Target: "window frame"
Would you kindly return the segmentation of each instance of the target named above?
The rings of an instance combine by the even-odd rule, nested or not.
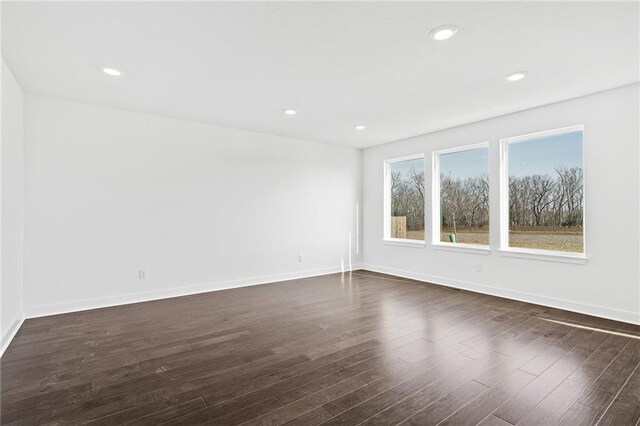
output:
[[[480,148],[487,148],[487,175],[490,183],[491,181],[491,151],[489,142],[485,141],[436,151],[432,152],[432,225],[431,223],[432,234],[431,247],[438,249],[479,253],[485,253],[487,254],[491,252],[491,207],[489,210],[489,241],[487,245],[478,244],[458,243],[444,242],[440,241],[441,233],[441,196],[440,191],[441,187],[440,174],[440,157],[443,155],[467,151]]]
[[[383,241],[387,244],[422,248],[426,246],[427,233],[426,218],[427,213],[426,206],[426,193],[424,198],[425,232],[423,240],[419,240],[395,238],[390,237],[391,229],[391,165],[399,162],[422,159],[423,163],[423,170],[426,180],[426,157],[424,153],[420,153],[391,159],[384,160],[383,165],[384,193],[383,212]],[[427,185],[425,180],[425,190]]]
[[[531,133],[500,139],[500,215],[499,219],[500,225],[500,251],[503,256],[540,260],[556,261],[571,263],[586,263],[587,255],[586,232],[587,232],[586,197],[585,141],[584,124],[579,124],[565,127]],[[524,142],[547,137],[570,133],[580,131],[582,135],[582,146],[583,198],[582,239],[583,249],[582,253],[553,250],[509,247],[509,162],[508,149],[510,144]]]

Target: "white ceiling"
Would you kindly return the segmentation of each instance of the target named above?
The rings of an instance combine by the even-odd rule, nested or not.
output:
[[[502,3],[436,2],[304,2],[300,3],[108,2],[2,2],[2,54],[26,92],[47,95],[216,124],[356,147],[371,146],[639,81],[638,3],[514,2]],[[460,28],[455,38],[438,43],[429,37],[430,29],[445,24],[454,24]],[[518,83],[505,82],[505,74],[526,69],[530,77]],[[103,66],[119,67],[125,74],[119,78],[108,77],[100,71]],[[300,113],[293,117],[282,114],[283,108],[296,108]],[[356,123],[369,126],[363,131],[353,130]]]

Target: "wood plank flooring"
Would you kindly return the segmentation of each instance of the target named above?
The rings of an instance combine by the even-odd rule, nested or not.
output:
[[[475,425],[640,425],[640,327],[524,303],[359,270],[351,274],[338,274],[89,311],[26,320],[1,360],[1,424],[180,425],[210,424],[215,425]],[[619,333],[595,331],[592,327]]]

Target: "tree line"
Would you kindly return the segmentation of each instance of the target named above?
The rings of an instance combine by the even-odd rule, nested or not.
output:
[[[391,172],[391,216],[405,216],[407,223],[407,230],[412,231],[424,230],[425,186],[424,172],[415,170],[413,167],[404,175],[399,172]]]
[[[568,168],[563,165],[555,169],[556,175],[534,175],[518,177],[509,176],[509,215],[510,227],[582,227],[583,219],[583,171],[581,167]]]
[[[561,166],[555,169],[556,175],[533,175],[518,177],[512,175],[509,179],[509,227],[582,227],[583,211],[583,168]],[[456,233],[459,228],[487,228],[489,223],[489,182],[487,174],[463,179],[441,174],[441,223],[443,228],[452,229]],[[424,172],[411,169],[403,175],[399,172],[391,172],[391,216],[407,216],[407,230],[424,230],[425,185]]]
[[[442,228],[453,229],[455,235],[458,228],[484,228],[488,227],[489,221],[489,183],[488,176],[485,174],[474,177],[468,177],[464,179],[459,178],[455,178],[450,175],[441,175],[441,184],[440,188],[441,192],[441,220]]]

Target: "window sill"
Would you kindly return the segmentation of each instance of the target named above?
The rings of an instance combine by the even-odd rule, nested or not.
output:
[[[483,246],[470,244],[454,243],[431,243],[432,248],[439,250],[461,252],[477,254],[491,254],[491,249],[487,246]]]
[[[407,247],[418,248],[423,248],[427,245],[424,241],[404,239],[383,239],[383,243],[389,245],[403,246]]]
[[[500,249],[501,256],[535,260],[577,264],[586,264],[588,260],[587,256],[579,253],[573,254],[561,252],[528,250],[524,249],[515,249],[512,248],[508,249]]]

